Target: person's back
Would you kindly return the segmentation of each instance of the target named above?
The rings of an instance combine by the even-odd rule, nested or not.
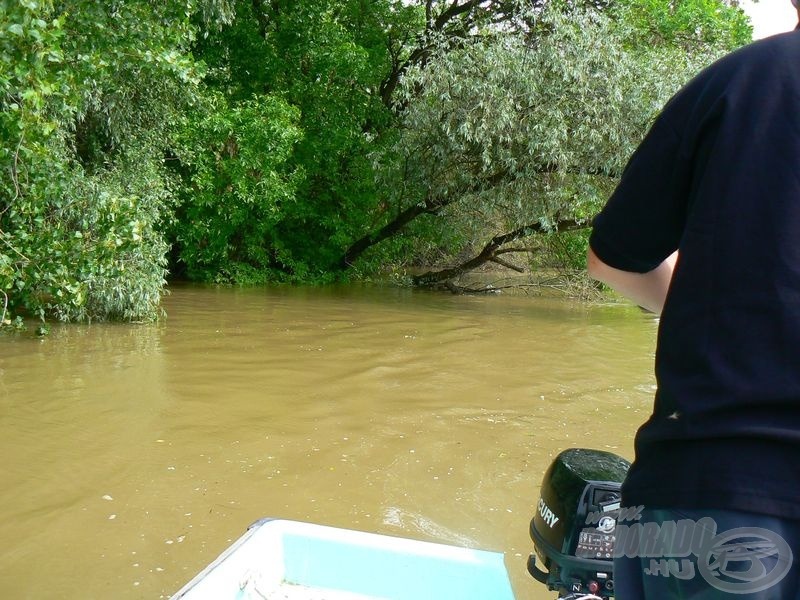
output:
[[[718,531],[739,527],[758,527],[774,534],[774,550],[787,538],[800,543],[800,446],[800,168],[800,31],[755,43],[719,61],[698,76],[671,100],[626,169],[619,187],[595,222],[590,245],[590,272],[653,310],[662,309],[656,361],[658,388],[653,416],[636,435],[636,460],[622,489],[626,506],[645,506],[646,516],[661,526],[682,516],[698,521],[711,516]],[[764,579],[746,570],[756,564],[743,557],[729,569],[715,558],[697,556],[718,568],[683,582],[665,566],[637,576],[631,570],[653,567],[651,559],[675,559],[679,556],[638,556],[614,566],[624,573],[620,599],[641,597],[656,581],[668,582],[676,597],[718,597],[722,590],[749,592],[779,576],[788,556],[785,549],[767,556]],[[787,598],[785,588],[770,585],[758,598]],[[625,579],[648,583],[642,589],[625,587]]]

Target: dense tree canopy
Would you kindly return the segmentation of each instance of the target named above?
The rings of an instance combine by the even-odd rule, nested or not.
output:
[[[168,271],[197,280],[226,282],[325,281],[349,272],[371,274],[388,266],[436,259],[446,268],[417,279],[420,284],[444,280],[480,262],[450,258],[496,259],[528,235],[585,225],[614,184],[624,162],[665,99],[712,58],[749,40],[750,26],[736,4],[719,0],[379,0],[116,0],[0,0],[0,308],[3,314],[26,313],[65,319],[154,318]]]
[[[209,280],[305,280],[323,277],[356,230],[367,226],[376,197],[369,154],[373,143],[392,120],[377,91],[390,63],[385,34],[393,3],[328,0],[309,2],[255,2],[235,1],[236,17],[232,24],[211,32],[195,45],[195,55],[208,65],[206,84],[216,103],[200,111],[225,113],[226,130],[217,132],[229,139],[225,159],[208,162],[208,152],[218,154],[219,140],[194,138],[193,156],[179,156],[189,178],[204,194],[187,185],[178,214],[177,232],[180,259],[191,276]],[[265,139],[267,135],[278,146],[281,138],[288,144],[279,152]],[[204,240],[212,240],[218,251],[207,253]],[[274,122],[267,132],[264,121],[255,126],[254,118]],[[197,119],[189,119],[186,127],[197,130]],[[282,190],[271,187],[278,179],[284,183]],[[269,104],[271,114],[256,114]],[[231,222],[231,211],[240,218],[240,223]],[[211,118],[217,127],[222,125],[217,116]],[[201,213],[207,218],[199,222],[194,218]],[[211,122],[201,119],[201,129]],[[396,2],[401,13],[408,10]]]

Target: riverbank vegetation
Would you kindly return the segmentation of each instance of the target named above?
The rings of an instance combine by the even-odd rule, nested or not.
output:
[[[704,65],[750,39],[750,25],[736,3],[719,0],[193,0],[0,0],[0,278],[4,322],[21,313],[65,320],[155,318],[167,276],[218,283],[327,282],[347,277],[372,277],[392,269],[417,286],[456,286],[459,276],[487,264],[517,270],[581,261],[589,222],[612,190],[629,156],[666,99]]]

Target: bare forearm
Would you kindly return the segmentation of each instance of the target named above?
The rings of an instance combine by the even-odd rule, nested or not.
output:
[[[678,254],[677,251],[670,256],[660,265],[648,273],[637,273],[619,270],[608,265],[601,261],[590,248],[587,257],[589,275],[593,278],[602,282],[640,306],[657,314],[662,311],[672,277]]]

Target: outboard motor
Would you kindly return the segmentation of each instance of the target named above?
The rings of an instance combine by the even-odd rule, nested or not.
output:
[[[608,599],[614,596],[613,569],[613,552],[616,522],[620,506],[620,488],[630,466],[629,461],[609,452],[584,449],[568,449],[558,455],[545,474],[535,515],[530,525],[530,533],[536,552],[528,558],[528,570],[533,577],[561,595],[565,599],[592,596]],[[536,565],[537,556],[544,570]]]

